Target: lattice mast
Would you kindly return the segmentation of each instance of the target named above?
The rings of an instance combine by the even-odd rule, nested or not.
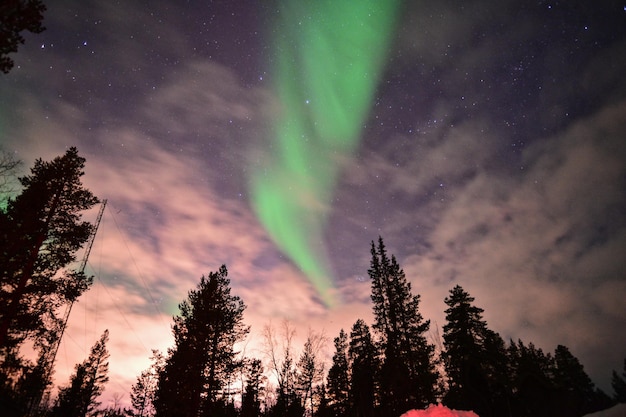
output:
[[[69,303],[66,309],[59,335],[54,344],[49,354],[50,355],[44,372],[50,375],[52,371],[56,358],[69,318],[75,299]],[[101,203],[100,209],[94,225],[93,230],[87,242],[86,248],[78,270],[81,275],[83,274],[92,248],[94,243],[97,232],[102,219],[107,202],[104,198]],[[40,405],[44,393],[41,392],[36,395],[39,398],[33,398],[28,415],[32,415],[36,412],[35,408]]]
[[[84,274],[84,272],[94,241],[107,203],[107,199],[103,199],[101,205],[100,209],[96,220],[95,225],[90,237],[82,260],[79,269],[79,274]],[[69,305],[66,310],[61,329],[54,351],[51,362],[51,366],[54,363],[59,346],[68,322],[71,311],[75,300],[73,300]]]

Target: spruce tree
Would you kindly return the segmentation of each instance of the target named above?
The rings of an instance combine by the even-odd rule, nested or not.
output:
[[[420,296],[411,294],[411,286],[393,255],[389,258],[382,238],[379,239],[377,248],[372,240],[371,247],[372,259],[368,273],[372,283],[372,298],[375,321],[373,328],[377,331],[379,348],[383,356],[380,374],[380,401],[382,409],[389,413],[399,415],[412,408],[423,408],[436,400],[436,384],[439,377],[434,365],[434,346],[428,343],[425,336],[430,326],[430,320],[424,320],[419,311]]]
[[[179,305],[180,315],[174,318],[173,332],[176,345],[168,351],[168,356],[160,375],[154,404],[157,416],[194,416],[202,414],[210,415],[215,409],[223,409],[226,400],[220,395],[235,357],[234,344],[243,339],[250,329],[243,324],[244,303],[239,297],[231,295],[226,266],[222,266],[217,273],[211,272],[208,277],[202,277],[197,289],[188,292],[188,298]]]
[[[443,328],[444,349],[443,356],[448,386],[444,401],[446,405],[452,408],[476,411],[478,415],[485,417],[496,416],[506,412],[506,401],[501,401],[507,397],[505,372],[506,354],[504,343],[498,334],[490,330],[482,317],[483,309],[473,305],[474,299],[461,286],[457,285],[450,292],[450,296],[445,298],[445,302],[448,307],[445,311],[446,315],[446,323]]]
[[[580,362],[569,350],[566,346],[558,345],[555,350],[554,359],[555,366],[554,371],[554,383],[557,390],[557,400],[561,405],[561,409],[563,413],[574,417],[581,416],[601,410],[607,405],[605,401],[607,396],[601,390],[597,389],[591,379],[585,371],[583,366]]]
[[[246,385],[242,396],[241,417],[258,417],[261,413],[261,392],[263,389],[263,368],[261,360],[257,359],[254,359],[246,361],[244,370],[246,378]]]
[[[373,417],[376,403],[376,380],[380,366],[376,348],[372,339],[369,328],[363,319],[358,319],[351,329],[348,353],[350,369],[349,406],[351,416],[360,417]]]
[[[332,359],[332,365],[328,372],[327,381],[327,386],[329,401],[329,406],[333,411],[332,415],[339,416],[346,416],[349,408],[349,390],[350,386],[348,356],[348,336],[342,328],[338,336],[334,340],[335,352]]]
[[[614,393],[613,397],[616,402],[622,403],[626,403],[626,359],[624,359],[624,365],[621,376],[615,371],[612,372],[612,378],[611,383]]]
[[[108,330],[105,331],[97,343],[92,347],[89,357],[83,362],[77,365],[75,372],[71,378],[69,386],[60,389],[56,403],[53,408],[51,414],[54,417],[83,417],[92,412],[101,404],[97,400],[104,389],[104,386],[108,380],[108,361],[109,355],[106,345],[109,334]]]
[[[560,408],[556,401],[556,389],[553,378],[554,372],[554,360],[551,354],[543,352],[541,348],[536,348],[533,343],[525,344],[520,340],[516,343],[512,341],[508,349],[510,378],[512,395],[511,406],[513,416],[528,417],[550,417],[558,414]]]

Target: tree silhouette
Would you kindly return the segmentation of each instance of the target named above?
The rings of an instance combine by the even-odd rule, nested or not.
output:
[[[13,60],[7,55],[18,51],[18,44],[24,44],[24,37],[19,33],[25,30],[35,33],[39,33],[46,29],[42,26],[43,14],[46,9],[45,5],[39,0],[3,0],[0,4],[0,72],[8,73],[14,65]]]
[[[9,199],[17,190],[17,173],[22,164],[20,160],[15,159],[9,152],[2,150],[0,153],[0,211],[4,212],[6,210],[6,206]]]
[[[427,342],[425,335],[430,325],[430,320],[424,320],[419,311],[420,296],[411,294],[411,286],[393,255],[389,259],[382,238],[379,238],[378,247],[371,241],[371,253],[372,257],[368,273],[372,283],[372,297],[375,322],[373,326],[379,338],[379,348],[383,355],[383,359],[380,372],[380,401],[382,409],[389,413],[398,415],[412,408],[422,408],[436,400],[436,384],[439,377],[434,365],[434,346]]]
[[[343,416],[347,414],[349,407],[349,393],[350,385],[348,356],[348,336],[342,328],[338,336],[334,340],[335,352],[332,359],[332,365],[328,372],[327,383],[329,402],[329,406],[333,411],[333,415],[339,416]]]
[[[242,395],[241,417],[258,417],[261,413],[261,404],[260,397],[263,386],[263,368],[261,360],[257,359],[253,359],[246,362],[245,368],[246,380],[246,384],[245,389]]]
[[[63,304],[76,299],[88,286],[89,282],[82,273],[68,272],[59,277],[55,276],[58,271],[75,260],[75,253],[88,239],[92,231],[92,225],[87,222],[80,222],[81,212],[89,209],[99,201],[91,192],[83,187],[80,178],[83,174],[85,158],[79,157],[76,148],[70,148],[63,157],[57,157],[52,162],[36,161],[30,175],[19,179],[25,190],[14,199],[9,200],[6,211],[0,214],[1,237],[0,268],[1,289],[0,294],[0,349],[18,345],[26,336],[45,332],[45,318],[55,321],[54,310]]]
[[[621,376],[615,371],[612,372],[612,378],[611,383],[614,393],[614,397],[613,395],[614,400],[620,403],[626,403],[626,359],[624,359],[624,365]]]
[[[369,328],[362,319],[358,319],[353,326],[351,330],[349,347],[348,351],[351,377],[349,390],[350,408],[350,415],[357,417],[373,417],[376,401],[376,378],[379,372],[380,363],[377,354],[376,348],[373,342]]]
[[[507,361],[504,343],[498,334],[490,330],[482,317],[483,309],[473,305],[474,299],[458,284],[450,292],[450,296],[444,299],[449,308],[445,310],[446,316],[446,323],[443,328],[444,348],[443,356],[448,382],[448,389],[443,402],[451,408],[474,410],[478,415],[486,417],[500,415],[506,411],[506,401],[501,401],[507,397],[505,371]]]
[[[579,361],[569,350],[566,346],[558,345],[555,350],[554,359],[555,366],[554,371],[554,381],[557,391],[557,396],[561,412],[571,416],[582,416],[599,410],[605,407],[608,396],[598,389],[596,389],[594,384],[585,371],[583,366]]]
[[[556,388],[551,377],[554,370],[554,364],[552,355],[544,352],[530,343],[526,346],[520,339],[517,343],[511,342],[508,350],[513,397],[512,402],[512,407],[516,416],[551,416],[559,408],[555,408]]]
[[[69,386],[60,389],[57,401],[51,412],[52,417],[83,417],[95,410],[101,404],[97,401],[97,397],[101,394],[108,379],[108,361],[109,355],[106,345],[109,334],[108,330],[105,331],[97,343],[92,347],[89,357],[82,363],[77,365],[74,373],[71,377]]]
[[[155,412],[153,404],[156,392],[159,374],[163,370],[165,359],[161,353],[157,350],[152,350],[152,362],[151,366],[137,377],[137,382],[131,388],[130,398],[133,409],[132,415],[135,417],[152,417]]]
[[[278,416],[295,415],[301,415],[304,411],[296,387],[297,370],[296,369],[292,343],[295,335],[295,330],[291,324],[287,321],[283,321],[282,326],[282,338],[280,341],[274,327],[270,324],[265,326],[263,332],[263,338],[265,354],[269,363],[269,366],[276,379],[278,385],[276,402],[271,409],[268,414]]]
[[[243,339],[250,329],[242,323],[245,306],[239,297],[231,295],[226,266],[222,265],[218,272],[211,272],[208,277],[202,277],[197,289],[188,292],[188,298],[179,305],[180,315],[174,318],[173,332],[175,340],[175,346],[169,350],[163,369],[160,373],[156,397],[154,403],[157,416],[194,416],[200,413],[209,414],[224,407],[225,400],[220,394],[225,385],[227,374],[235,358],[234,344]]]
[[[92,231],[92,225],[81,221],[81,212],[89,209],[99,200],[81,184],[85,159],[79,156],[77,149],[72,147],[62,156],[48,163],[38,159],[31,170],[31,175],[19,178],[24,190],[14,198],[9,198],[5,209],[0,211],[0,379],[0,391],[5,392],[18,389],[16,382],[24,373],[31,372],[29,364],[21,359],[20,348],[26,339],[32,340],[36,352],[51,352],[50,347],[58,340],[61,320],[57,315],[59,307],[74,300],[87,289],[91,282],[82,272],[70,271],[61,271],[76,259],[76,252],[88,239]],[[49,378],[49,359],[40,356],[41,375],[44,386]]]
[[[313,398],[314,390],[318,384],[322,381],[324,374],[324,363],[321,357],[320,353],[326,340],[323,334],[314,332],[310,329],[301,354],[296,364],[297,374],[296,372],[297,388],[300,393],[301,403],[304,408],[313,411]]]

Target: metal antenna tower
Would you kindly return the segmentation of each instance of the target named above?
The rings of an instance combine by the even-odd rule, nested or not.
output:
[[[50,375],[63,337],[69,318],[75,300],[72,300],[67,307],[65,313],[62,323],[59,336],[54,343],[50,352],[46,368],[44,372]],[[107,202],[104,198],[101,203],[100,209],[92,232],[88,239],[86,249],[80,264],[78,271],[80,275],[83,275],[100,224]],[[32,400],[29,415],[33,412],[35,407],[39,405],[42,399],[44,393],[40,392],[37,399]]]
[[[98,230],[107,202],[107,200],[103,198],[101,205],[98,215],[96,220],[94,229],[89,239],[87,247],[80,265],[79,271],[81,274],[84,273],[85,268]]]
[[[90,236],[88,242],[85,252],[78,271],[82,275],[84,272],[99,226],[107,203],[107,199],[103,199],[101,205],[95,224],[93,231]],[[75,300],[72,300],[66,310],[61,329],[60,334],[56,342],[51,359],[50,366],[54,363],[65,329],[66,329],[70,314]]]

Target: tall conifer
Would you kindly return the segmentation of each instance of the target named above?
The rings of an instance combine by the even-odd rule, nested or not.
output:
[[[481,416],[488,417],[498,415],[506,411],[506,378],[505,371],[507,360],[504,343],[499,335],[489,329],[482,316],[483,309],[473,305],[474,299],[461,286],[456,285],[445,300],[449,308],[445,310],[446,316],[446,323],[443,328],[444,349],[443,355],[447,378],[448,391],[445,396],[445,404],[452,408],[474,410]]]
[[[393,255],[389,258],[382,238],[379,238],[378,246],[371,242],[371,263],[368,273],[372,283],[372,297],[375,320],[373,327],[377,332],[380,352],[383,356],[380,374],[380,405],[387,413],[399,415],[411,408],[422,408],[436,400],[436,384],[439,377],[434,365],[434,346],[428,343],[425,336],[430,326],[430,320],[424,320],[419,311],[420,296],[411,294],[411,286]]]
[[[376,380],[379,373],[380,364],[378,355],[369,328],[363,319],[358,319],[354,324],[351,330],[348,352],[351,380],[350,378],[349,398],[351,415],[358,417],[373,417],[376,403],[376,389],[377,385]]]
[[[225,399],[221,394],[227,380],[229,369],[235,358],[234,344],[243,339],[250,329],[243,324],[244,303],[238,296],[232,296],[226,267],[222,266],[218,272],[211,272],[208,277],[202,277],[197,289],[188,292],[188,298],[179,305],[180,315],[174,318],[173,332],[175,340],[175,347],[171,348],[160,375],[154,404],[157,416],[194,416],[202,414],[208,415],[225,406]]]
[[[608,405],[605,401],[609,398],[604,392],[597,388],[585,371],[583,366],[578,359],[569,350],[565,345],[558,345],[555,350],[554,359],[555,368],[553,373],[554,381],[557,391],[558,402],[562,405],[561,409],[563,413],[574,417],[592,413],[600,410],[604,408]]]
[[[332,360],[332,365],[328,373],[327,385],[329,401],[329,407],[333,410],[333,414],[337,416],[345,416],[348,410],[349,405],[348,401],[350,378],[349,379],[348,348],[348,336],[342,328],[338,336],[334,340],[335,351]]]
[[[626,359],[624,359],[623,369],[621,375],[621,376],[615,371],[612,372],[612,376],[611,383],[614,393],[613,397],[616,402],[622,403],[626,403]]]

